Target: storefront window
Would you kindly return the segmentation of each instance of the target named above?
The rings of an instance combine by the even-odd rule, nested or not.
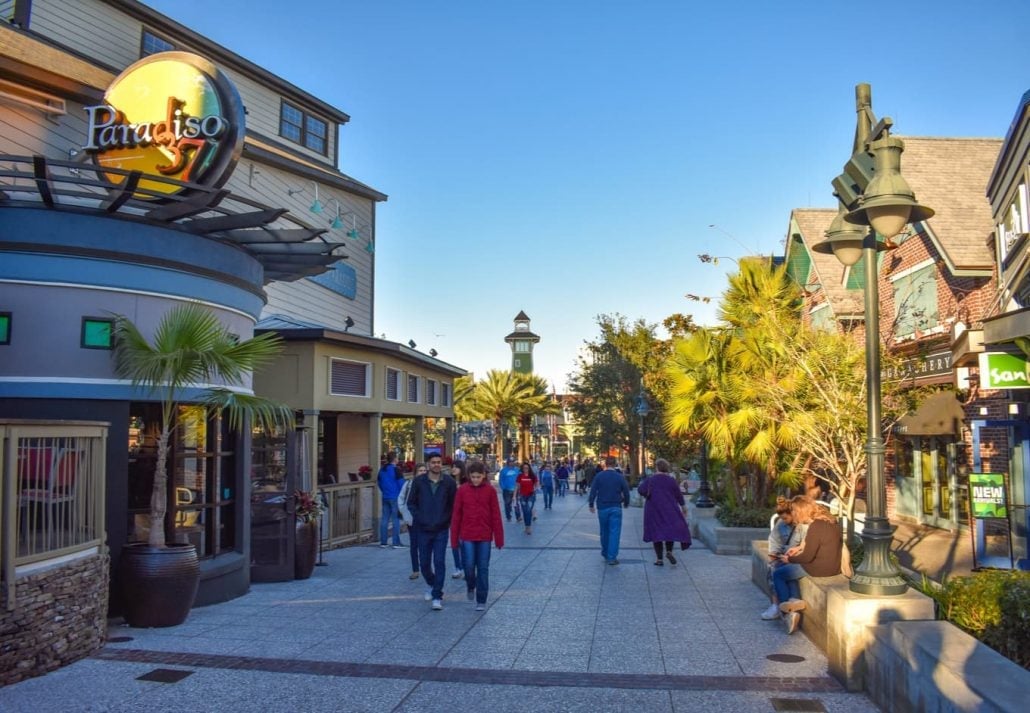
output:
[[[208,417],[203,407],[186,405],[177,409],[177,426],[172,432],[169,442],[168,470],[169,474],[168,513],[165,524],[167,540],[175,542],[189,542],[196,545],[199,557],[210,557],[235,548],[234,452],[228,450],[226,429],[220,416]],[[150,529],[150,497],[157,458],[157,441],[160,434],[161,405],[136,403],[130,406],[128,495],[129,541],[147,541]]]

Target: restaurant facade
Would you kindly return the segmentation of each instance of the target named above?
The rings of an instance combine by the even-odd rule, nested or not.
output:
[[[125,315],[148,336],[173,306],[199,302],[241,341],[263,331],[278,331],[287,339],[284,356],[241,389],[285,401],[297,410],[296,468],[270,468],[265,447],[256,453],[249,428],[233,433],[220,417],[204,418],[193,404],[208,384],[197,384],[182,393],[171,445],[166,530],[169,541],[194,543],[202,562],[198,605],[228,599],[248,591],[255,554],[251,547],[253,483],[278,490],[287,513],[294,488],[317,488],[316,463],[326,472],[347,473],[379,464],[381,405],[369,397],[393,374],[416,381],[413,396],[388,413],[413,418],[453,418],[453,381],[463,370],[404,346],[374,337],[376,208],[386,195],[339,170],[340,131],[350,116],[283,79],[134,0],[0,0],[0,367],[0,419],[81,420],[107,423],[103,535],[114,572],[124,543],[146,540],[159,413],[156,397],[117,377],[111,360],[114,316]],[[310,368],[304,396],[280,386]],[[304,350],[317,356],[301,368],[294,357]],[[29,566],[15,555],[12,579]],[[355,392],[357,371],[364,373],[363,393]],[[375,499],[364,515],[376,518]]]

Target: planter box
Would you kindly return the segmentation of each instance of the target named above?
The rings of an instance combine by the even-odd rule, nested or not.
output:
[[[702,517],[697,519],[697,534],[700,540],[713,552],[720,555],[750,555],[752,551],[752,541],[757,540],[766,540],[769,532],[768,528],[732,528],[721,525],[718,520],[713,517]]]

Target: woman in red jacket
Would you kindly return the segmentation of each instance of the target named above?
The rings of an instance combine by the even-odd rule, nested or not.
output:
[[[468,482],[458,488],[454,503],[450,534],[452,548],[461,545],[468,601],[476,600],[476,611],[484,611],[488,593],[488,579],[492,540],[500,550],[504,544],[504,533],[497,493],[487,479],[485,465],[479,460],[468,465]]]

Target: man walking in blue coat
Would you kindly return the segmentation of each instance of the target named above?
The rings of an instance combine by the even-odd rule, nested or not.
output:
[[[404,484],[404,479],[396,464],[397,456],[395,452],[390,452],[387,457],[387,461],[381,468],[377,477],[378,487],[381,493],[382,503],[382,511],[380,523],[380,547],[387,548],[388,525],[392,520],[393,528],[393,545],[395,549],[401,547],[400,532],[400,519],[397,499]]]
[[[510,522],[512,518],[513,501],[516,483],[516,479],[519,474],[521,469],[515,465],[514,457],[509,456],[506,462],[506,466],[500,470],[499,477],[499,486],[502,492],[506,519]]]
[[[628,484],[623,474],[615,469],[617,458],[608,455],[605,459],[605,469],[595,475],[591,483],[588,501],[590,512],[595,512],[595,503],[599,521],[601,548],[601,553],[609,565],[619,565],[618,555],[622,521],[622,509],[629,507],[630,497]]]

